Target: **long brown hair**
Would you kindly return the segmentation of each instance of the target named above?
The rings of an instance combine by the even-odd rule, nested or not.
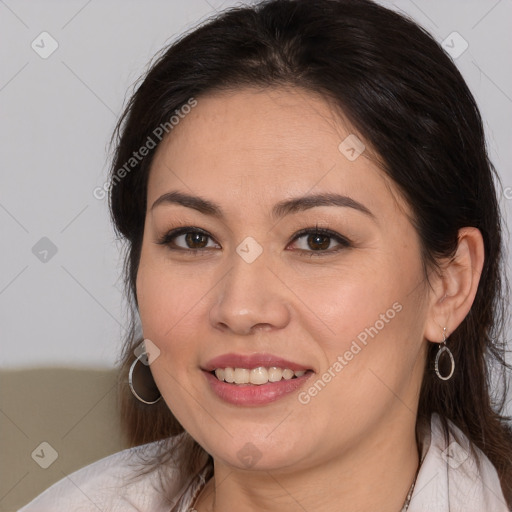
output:
[[[457,364],[451,381],[438,380],[430,366],[437,346],[431,342],[419,402],[418,418],[428,418],[435,412],[455,423],[496,467],[506,499],[512,506],[512,434],[509,417],[503,416],[509,366],[505,363],[506,280],[502,257],[502,229],[496,188],[500,181],[487,155],[481,116],[474,99],[456,66],[432,37],[412,21],[369,0],[272,0],[249,6],[228,9],[191,31],[162,51],[130,99],[113,135],[115,146],[111,170],[110,207],[116,232],[125,239],[125,286],[133,316],[121,359],[122,415],[131,444],[141,444],[165,438],[184,431],[162,399],[156,405],[144,405],[134,398],[126,386],[128,368],[134,360],[134,348],[143,340],[136,319],[137,300],[135,285],[142,243],[146,206],[147,180],[155,150],[126,169],[133,152],[155,138],[155,128],[166,124],[186,102],[215,90],[288,85],[304,88],[332,100],[378,153],[383,169],[400,189],[414,213],[413,222],[420,237],[425,274],[442,258],[453,256],[458,244],[458,229],[472,225],[481,231],[485,246],[485,260],[475,300],[467,317],[450,337],[450,346]],[[184,474],[192,470],[206,453],[191,439],[181,467]],[[164,451],[151,462],[155,468],[167,456]],[[492,385],[501,377],[502,387]]]

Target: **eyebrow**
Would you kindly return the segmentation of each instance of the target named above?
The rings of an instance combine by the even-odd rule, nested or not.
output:
[[[281,201],[275,204],[272,210],[272,218],[276,220],[290,214],[321,206],[334,206],[351,208],[361,212],[375,220],[375,215],[365,206],[359,202],[347,196],[333,193],[320,193],[318,194],[308,195],[289,199]],[[221,219],[225,217],[221,207],[217,204],[201,197],[192,195],[177,191],[172,191],[164,194],[154,201],[151,210],[163,204],[175,204],[194,209],[206,215]]]

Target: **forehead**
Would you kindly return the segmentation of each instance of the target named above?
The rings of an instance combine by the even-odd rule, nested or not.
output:
[[[235,211],[234,198],[242,206],[254,203],[271,205],[284,197],[291,197],[312,192],[335,192],[349,195],[378,210],[392,206],[387,203],[396,201],[394,186],[371,156],[367,144],[355,132],[339,111],[321,96],[298,88],[269,88],[215,92],[197,98],[197,104],[173,129],[160,145],[153,161],[148,184],[148,206],[161,194],[171,189],[179,189],[207,197],[215,197],[216,201]],[[346,145],[353,145],[355,151],[346,151]]]

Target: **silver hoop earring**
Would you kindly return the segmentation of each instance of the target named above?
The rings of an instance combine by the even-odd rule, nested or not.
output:
[[[439,346],[438,352],[437,352],[435,360],[435,371],[439,379],[444,380],[444,381],[449,380],[452,376],[454,372],[455,368],[455,363],[453,355],[449,349],[446,344],[446,326],[443,329],[443,339]],[[445,352],[447,352],[450,359],[451,364],[451,368],[450,373],[446,377],[442,375],[439,371],[439,362],[441,355]]]
[[[128,381],[131,392],[139,401],[149,405],[154,404],[159,401],[162,397],[157,388],[148,366],[144,364],[142,365],[147,367],[147,371],[150,375],[149,378],[146,372],[145,374],[135,371],[136,366],[143,356],[147,358],[147,353],[142,353],[135,359],[130,368],[128,376]],[[148,398],[148,400],[144,399],[134,388],[134,379],[136,380],[139,388],[143,387],[147,394],[152,394],[156,395],[158,392],[158,396],[156,399]]]

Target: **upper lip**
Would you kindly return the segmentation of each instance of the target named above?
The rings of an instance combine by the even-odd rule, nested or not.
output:
[[[301,364],[287,360],[283,358],[267,353],[262,353],[247,355],[232,353],[228,353],[216,357],[208,361],[201,369],[208,371],[213,371],[219,368],[240,368],[251,369],[259,367],[272,367],[287,368],[294,371],[305,370],[309,370],[310,368]]]

